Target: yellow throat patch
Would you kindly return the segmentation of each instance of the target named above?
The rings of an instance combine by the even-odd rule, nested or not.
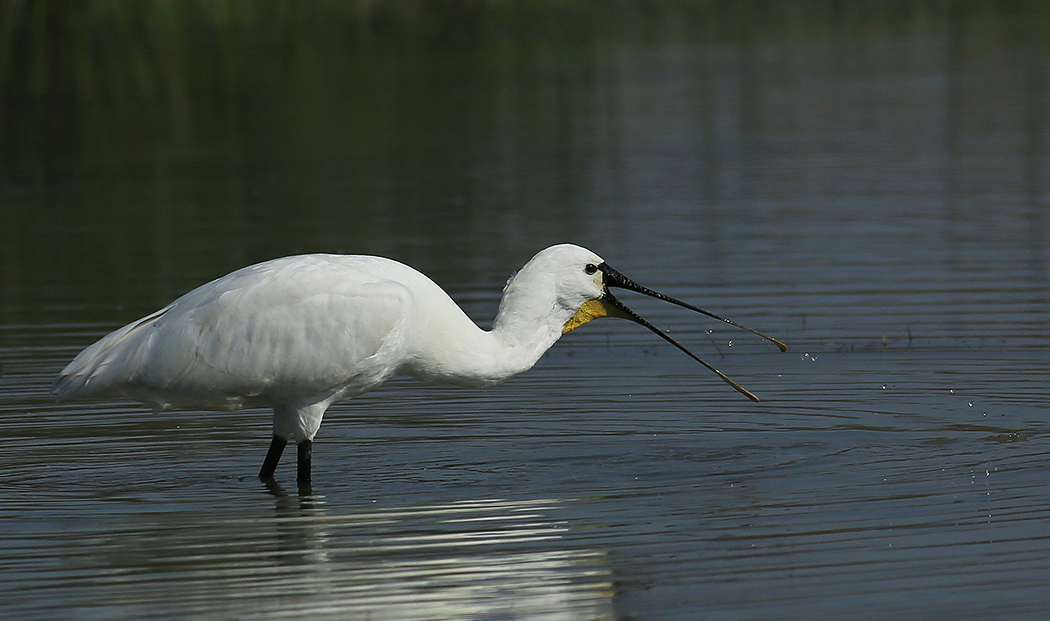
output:
[[[565,324],[562,331],[563,335],[595,319],[603,317],[613,317],[630,318],[619,309],[605,302],[599,298],[586,301],[579,309]]]

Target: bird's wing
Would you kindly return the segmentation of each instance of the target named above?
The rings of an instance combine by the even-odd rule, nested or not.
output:
[[[134,387],[139,395],[152,392],[152,405],[198,405],[202,407],[241,407],[244,398],[264,400],[313,395],[349,384],[380,381],[396,370],[396,355],[373,359],[380,350],[393,348],[410,298],[405,285],[360,265],[325,261],[314,257],[298,257],[293,260],[279,260],[240,270],[196,289],[154,315],[119,330],[80,355],[98,349],[81,370],[108,368],[109,382],[96,382],[97,387]]]

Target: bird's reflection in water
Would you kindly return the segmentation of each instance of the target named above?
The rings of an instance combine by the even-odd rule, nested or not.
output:
[[[567,543],[568,523],[551,517],[560,501],[548,500],[513,501],[493,499],[378,510],[341,515],[307,484],[300,485],[294,494],[272,480],[263,488],[275,501],[273,564],[295,574],[296,596],[257,602],[262,608],[251,610],[252,614],[306,614],[324,617],[365,615],[375,618],[472,618],[509,615],[518,618],[545,617],[553,613],[564,619],[613,619],[611,578],[605,555],[599,551],[572,549]]]
[[[324,503],[323,496],[315,496],[310,482],[298,482],[297,493],[291,494],[276,480],[270,479],[262,482],[264,490],[275,499],[275,561],[283,565],[309,565],[326,561],[327,534],[324,529]]]
[[[296,505],[301,510],[312,509],[317,505],[323,504],[323,497],[315,497],[311,481],[303,481],[297,482],[297,492],[295,496],[290,495],[280,483],[273,478],[261,481],[264,491],[278,500],[277,506],[278,516],[282,516],[282,511],[287,511],[290,504],[286,502],[281,502],[282,499],[297,499]]]

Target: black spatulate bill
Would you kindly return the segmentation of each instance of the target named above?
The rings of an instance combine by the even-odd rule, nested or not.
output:
[[[729,385],[754,402],[759,402],[758,397],[708,363],[701,359],[668,335],[654,326],[625,305],[608,290],[609,287],[617,287],[633,291],[674,304],[724,322],[754,334],[774,344],[783,352],[787,350],[786,344],[774,338],[731,320],[645,287],[631,280],[603,262],[598,267],[604,275],[605,290],[602,301],[619,310],[623,316],[647,328],[714,373]]]

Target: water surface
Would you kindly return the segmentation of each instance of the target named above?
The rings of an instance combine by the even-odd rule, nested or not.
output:
[[[71,14],[45,2],[18,9],[3,36],[0,179],[0,552],[4,617],[583,618],[1039,618],[1050,614],[1050,494],[1046,485],[1050,292],[1050,58],[1043,5],[974,3],[958,9],[907,1],[827,11],[822,3],[707,5],[628,3],[614,11],[593,7],[358,12],[255,2],[223,14],[186,6],[165,15],[119,3]],[[745,333],[625,292],[623,300],[762,398],[753,405],[653,335],[627,322],[598,321],[565,337],[527,374],[488,391],[426,386],[404,379],[330,410],[316,442],[313,488],[297,489],[288,457],[269,488],[255,477],[269,439],[269,413],[152,412],[124,400],[55,403],[47,393],[52,378],[82,347],[203,282],[257,260],[311,251],[385,254],[430,273],[484,326],[493,317],[504,280],[537,250],[559,241],[581,242],[633,279],[784,339],[792,348],[785,354]]]

